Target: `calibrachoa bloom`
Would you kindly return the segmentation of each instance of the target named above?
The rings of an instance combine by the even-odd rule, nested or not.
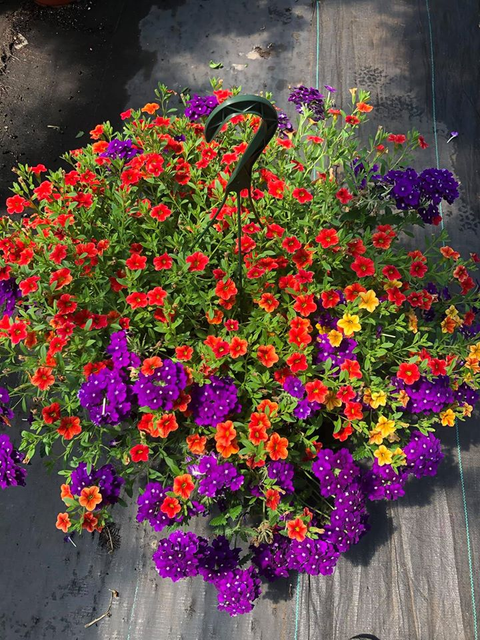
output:
[[[31,405],[17,450],[7,435],[0,435],[0,488],[24,483],[25,464],[39,451],[49,459],[63,451],[59,515],[52,525],[68,535],[102,531],[111,519],[111,507],[130,497],[137,501],[137,521],[163,533],[153,557],[160,576],[174,581],[198,575],[217,589],[219,609],[235,616],[250,611],[260,593],[260,579],[274,580],[297,571],[313,576],[332,574],[340,556],[367,533],[369,500],[396,500],[409,490],[408,478],[434,475],[443,456],[435,430],[446,431],[471,416],[480,398],[480,284],[476,271],[480,258],[475,252],[466,258],[448,244],[446,234],[406,249],[402,244],[403,233],[418,238],[414,227],[437,223],[459,196],[459,185],[447,169],[412,169],[413,156],[427,145],[417,131],[388,133],[380,126],[367,149],[362,143],[364,126],[373,107],[368,92],[353,89],[350,109],[341,107],[342,97],[327,85],[325,97],[316,88],[296,87],[289,98],[300,115],[295,123],[278,109],[279,129],[252,170],[252,186],[240,192],[240,213],[229,181],[262,119],[247,111],[233,114],[217,139],[206,142],[205,123],[213,109],[239,93],[213,81],[213,95],[185,95],[185,114],[171,108],[173,92],[160,86],[156,101],[121,113],[122,131],[116,132],[108,122],[91,127],[91,143],[66,155],[71,170],[50,173],[44,165],[17,167],[18,179],[7,202],[0,241],[0,345],[4,374],[17,373],[20,381],[0,387],[0,430],[16,436],[9,399]],[[213,540],[190,532],[192,518],[202,516],[210,525]],[[236,536],[246,543],[244,550],[233,545]]]

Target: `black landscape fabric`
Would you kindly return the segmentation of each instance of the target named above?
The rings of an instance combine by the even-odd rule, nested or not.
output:
[[[461,198],[446,214],[445,224],[453,246],[464,254],[479,250],[479,175],[480,157],[479,74],[480,44],[478,3],[474,0],[452,1],[364,0],[229,0],[81,0],[62,9],[42,9],[32,2],[0,1],[1,66],[0,71],[0,202],[4,202],[14,177],[10,170],[17,162],[60,167],[59,155],[86,142],[89,130],[107,118],[118,127],[120,111],[154,100],[153,90],[159,81],[178,91],[186,87],[201,94],[208,93],[211,74],[223,78],[225,86],[240,85],[247,93],[273,92],[278,105],[291,113],[288,88],[299,84],[314,86],[318,69],[319,84],[336,86],[339,103],[350,101],[349,89],[355,87],[371,90],[373,130],[380,124],[395,134],[416,127],[431,145],[419,155],[419,166],[436,166],[433,115],[435,109],[440,167],[449,168],[461,182]],[[445,457],[437,477],[409,483],[406,497],[393,504],[371,505],[371,531],[340,561],[333,577],[294,577],[269,586],[251,614],[232,619],[216,610],[216,591],[199,578],[174,583],[159,578],[151,560],[158,536],[135,522],[135,507],[114,509],[121,539],[120,548],[110,555],[89,533],[69,544],[53,526],[60,507],[59,476],[48,475],[37,458],[29,468],[28,487],[0,492],[0,640],[226,640],[348,640],[353,637],[383,640],[472,640],[476,637],[473,594],[480,600],[480,436],[478,416],[460,424],[461,478],[455,428],[441,428]],[[109,616],[89,627],[84,626],[107,610],[112,590],[118,591]],[[470,575],[464,500],[469,514]],[[224,68],[212,71],[209,61],[221,62]],[[23,427],[19,415],[11,433]],[[460,135],[447,144],[453,129]]]

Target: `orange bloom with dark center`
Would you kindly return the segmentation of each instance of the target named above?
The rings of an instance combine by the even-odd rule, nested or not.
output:
[[[98,523],[98,518],[92,513],[88,512],[84,514],[82,522],[82,529],[86,529],[88,532],[92,533],[95,529]]]
[[[169,497],[167,496],[160,507],[160,511],[166,514],[169,518],[173,518],[180,512],[181,508],[179,501],[174,497]]]
[[[182,346],[177,346],[175,349],[175,354],[178,360],[186,361],[190,360],[193,354],[193,348],[189,346],[185,345],[180,345]]]
[[[399,368],[397,373],[397,377],[404,381],[406,384],[410,385],[419,380],[420,376],[420,371],[418,367],[415,363],[402,363]]]
[[[278,505],[280,501],[280,493],[276,490],[272,489],[268,489],[265,494],[266,498],[266,506],[270,509],[275,511],[278,507]]]
[[[300,518],[297,518],[293,520],[287,521],[287,527],[288,537],[295,540],[301,542],[305,539],[308,528]]]
[[[80,506],[84,507],[89,511],[93,511],[102,501],[103,499],[98,487],[98,486],[85,487],[87,488],[82,489],[80,496],[79,501]]]
[[[59,513],[57,517],[56,525],[56,528],[61,530],[65,533],[67,533],[71,523],[69,516],[67,513]]]
[[[160,357],[156,356],[152,356],[154,357],[144,359],[143,364],[142,363],[141,373],[146,376],[152,376],[155,370],[163,365],[163,362]]]
[[[225,447],[236,437],[237,433],[235,429],[232,421],[228,420],[227,421],[217,424],[215,438],[216,442]]]
[[[319,403],[323,403],[328,393],[328,389],[320,380],[315,380],[310,382],[306,383],[305,388],[307,392],[307,399],[310,403],[314,401]]]
[[[31,383],[35,386],[44,391],[54,384],[55,380],[54,376],[51,373],[51,368],[47,367],[39,367],[31,378]]]
[[[177,430],[179,426],[174,414],[165,414],[155,421],[155,425],[153,430],[151,433],[152,436],[166,438],[170,432]]]
[[[225,283],[223,280],[218,281],[215,290],[216,295],[220,298],[224,300],[228,300],[237,294],[238,290],[233,281],[229,278]]]
[[[272,367],[280,359],[276,353],[274,345],[265,345],[259,347],[257,351],[257,358],[262,364],[268,368]]]
[[[344,410],[345,416],[350,420],[363,419],[362,404],[357,402],[347,402]]]
[[[72,278],[70,270],[67,268],[62,268],[52,273],[48,284],[52,285],[55,281],[56,285],[55,289],[57,290],[67,285],[72,282]]]
[[[282,438],[278,433],[274,432],[270,438],[265,448],[269,454],[271,459],[275,461],[281,459],[286,459],[288,456],[288,442],[287,438]]]
[[[295,311],[305,317],[311,314],[317,310],[317,304],[313,301],[314,297],[312,293],[307,295],[301,295],[297,296],[296,301],[293,307]]]
[[[308,369],[308,364],[305,354],[298,352],[296,352],[287,358],[286,362],[290,369],[291,373],[296,373],[299,371],[304,371]]]
[[[231,455],[239,452],[239,447],[236,438],[226,445],[223,445],[217,442],[216,449],[223,457],[227,458]]]
[[[178,476],[174,479],[173,490],[175,494],[180,496],[184,499],[188,499],[195,487],[190,474],[185,474]]]
[[[369,105],[364,102],[358,102],[356,106],[358,111],[365,113],[371,112],[373,110],[373,106]]]
[[[347,359],[339,366],[342,371],[345,370],[348,372],[350,379],[355,378],[361,379],[363,374],[360,369],[360,365],[358,361],[355,361]]]
[[[279,406],[278,403],[272,401],[268,399],[263,399],[257,407],[257,412],[264,413],[271,417],[275,416],[278,411]]]
[[[73,416],[66,416],[61,419],[60,425],[57,429],[57,432],[65,438],[65,440],[71,440],[75,436],[81,433],[82,429],[81,430],[80,419],[81,418]]]
[[[206,440],[207,440],[206,436],[201,436],[198,434],[192,434],[186,438],[187,446],[190,452],[196,455],[200,455],[204,453],[206,445]]]
[[[265,442],[268,440],[268,436],[265,427],[261,425],[255,426],[250,426],[249,431],[249,438],[252,443],[257,447],[261,442]]]
[[[248,344],[247,340],[242,339],[236,336],[232,340],[230,344],[230,354],[232,358],[237,358],[242,356],[247,353],[247,348]]]
[[[213,325],[217,324],[221,324],[223,319],[224,315],[222,311],[218,309],[216,309],[213,313],[213,315],[207,313],[206,318],[208,323]]]
[[[270,293],[263,293],[261,296],[259,301],[257,302],[260,307],[269,313],[273,312],[279,305],[279,301]]]

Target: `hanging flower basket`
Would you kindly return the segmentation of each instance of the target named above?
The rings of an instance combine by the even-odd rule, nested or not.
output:
[[[429,168],[417,173],[411,166],[412,155],[428,145],[418,132],[391,134],[380,128],[367,145],[360,142],[359,132],[371,109],[368,92],[352,90],[351,106],[342,110],[329,86],[325,97],[313,88],[297,87],[290,98],[300,113],[295,127],[283,112],[278,112],[278,130],[253,168],[252,189],[239,189],[240,205],[226,187],[262,120],[248,113],[233,114],[212,142],[205,139],[204,120],[215,109],[229,106],[232,93],[213,80],[213,96],[188,98],[184,115],[169,106],[173,92],[160,85],[156,102],[122,113],[123,131],[115,132],[108,121],[90,131],[93,143],[65,154],[69,170],[48,171],[43,165],[17,167],[18,179],[1,222],[0,281],[3,309],[0,338],[5,375],[15,373],[19,384],[0,391],[5,435],[0,436],[0,487],[25,484],[25,463],[38,453],[49,459],[58,440],[63,446],[62,486],[52,500],[64,501],[55,526],[66,534],[100,531],[112,520],[112,505],[132,498],[138,505],[137,520],[164,534],[153,557],[160,576],[174,580],[200,575],[217,588],[219,608],[233,615],[250,611],[261,590],[261,578],[271,581],[295,571],[331,575],[340,556],[368,531],[368,501],[402,497],[410,476],[434,475],[443,456],[435,431],[470,416],[479,396],[479,287],[472,276],[478,255],[463,256],[447,244],[447,233],[431,234],[426,245],[406,251],[400,240],[420,226],[432,230],[441,222],[442,209],[458,197],[458,184],[449,171]],[[20,433],[9,423],[18,404],[29,416],[28,428]],[[196,535],[190,528],[198,515],[211,525],[212,539]]]

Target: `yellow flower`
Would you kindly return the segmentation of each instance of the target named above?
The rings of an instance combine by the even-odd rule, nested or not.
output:
[[[330,390],[327,394],[325,398],[324,402],[328,411],[330,411],[342,405],[342,401],[338,398],[336,396],[336,392],[332,390]]]
[[[377,428],[373,428],[369,433],[370,438],[369,439],[369,444],[375,444],[380,445],[383,441],[383,437],[381,431],[381,429]]]
[[[393,456],[392,452],[382,445],[374,452],[374,456],[377,458],[379,466],[383,466],[386,464],[391,464]]]
[[[392,280],[387,282],[386,282],[384,286],[384,289],[388,289],[393,287],[398,288],[399,288],[402,286],[402,282],[399,280]]]
[[[463,415],[469,417],[472,415],[473,407],[474,406],[467,404],[469,403],[464,403],[463,406]]]
[[[384,416],[380,416],[379,420],[376,426],[377,429],[380,429],[383,438],[387,437],[391,434],[395,432],[395,420],[390,420]]]
[[[328,334],[328,339],[332,347],[339,347],[343,339],[343,334],[335,330],[331,330]]]
[[[321,324],[317,323],[316,326],[317,331],[322,334],[327,333],[330,331],[329,327],[323,326]]]
[[[465,362],[464,367],[471,370],[474,373],[478,373],[480,370],[480,366],[479,361],[477,357],[468,356]]]
[[[410,399],[410,398],[406,391],[402,390],[401,389],[398,393],[398,399],[400,403],[401,403],[403,407],[406,407]]]
[[[450,307],[445,312],[447,317],[450,317],[454,319],[458,319],[459,318],[459,314],[458,311],[454,305],[450,305]]]
[[[416,315],[414,311],[410,310],[407,317],[408,317],[409,323],[409,330],[411,330],[414,334],[418,332],[418,320]]]
[[[352,101],[355,101],[357,92],[357,87],[355,87],[350,89],[349,90],[350,94],[351,92],[352,97]]]
[[[369,290],[366,292],[360,292],[359,295],[362,301],[359,304],[359,309],[367,309],[368,312],[372,313],[379,304],[380,304],[375,292],[373,290]]]
[[[363,402],[370,405],[372,400],[371,391],[371,389],[369,388],[365,388],[363,398]]]
[[[451,408],[448,409],[440,413],[441,423],[444,426],[448,426],[453,427],[454,425],[455,419],[455,415]]]
[[[480,342],[478,342],[478,343],[469,347],[470,351],[470,357],[480,359]]]
[[[369,404],[373,409],[377,409],[380,405],[385,407],[387,398],[387,393],[384,391],[375,391],[371,393],[371,400]]]
[[[361,327],[359,320],[359,315],[352,315],[348,313],[345,313],[341,320],[337,321],[337,326],[343,329],[346,336],[353,335],[356,331],[360,331]]]
[[[393,455],[397,455],[401,456],[401,459],[399,460],[399,464],[403,465],[407,464],[406,457],[406,456],[401,448],[397,447],[397,448],[393,453]]]

